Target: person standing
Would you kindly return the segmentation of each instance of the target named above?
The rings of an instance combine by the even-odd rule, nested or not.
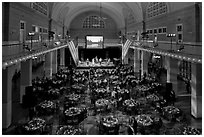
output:
[[[100,58],[99,60],[100,66],[102,62],[102,58]]]
[[[34,107],[30,107],[29,110],[29,120],[32,120],[35,115],[35,108]]]

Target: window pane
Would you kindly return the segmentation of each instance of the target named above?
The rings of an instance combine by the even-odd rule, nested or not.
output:
[[[47,3],[43,2],[33,2],[32,4],[32,8],[37,11],[45,15],[47,15]]]
[[[98,16],[90,16],[88,17],[87,17],[83,23],[82,27],[85,28],[104,28],[105,24],[104,26],[104,21],[99,18]]]
[[[154,3],[150,3],[147,10],[147,17],[149,18],[157,16],[167,12],[167,7],[165,3],[159,2],[152,2]]]

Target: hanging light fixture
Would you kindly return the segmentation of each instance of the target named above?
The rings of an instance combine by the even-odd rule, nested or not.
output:
[[[99,12],[99,16],[95,17],[95,19],[99,22],[95,24],[92,25],[95,27],[100,27],[101,23],[100,25],[100,21],[102,21],[108,18],[104,17],[102,17],[102,3],[100,1]]]
[[[100,1],[99,14],[100,15],[98,19],[100,22],[100,20],[104,20],[108,18],[104,17],[102,17],[102,3]]]

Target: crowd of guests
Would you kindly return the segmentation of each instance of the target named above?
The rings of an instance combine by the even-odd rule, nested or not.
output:
[[[72,66],[60,68],[56,74],[53,74],[53,77],[49,78],[46,77],[34,79],[32,83],[32,91],[30,87],[24,98],[24,103],[29,109],[29,116],[31,121],[36,117],[47,115],[54,115],[54,113],[59,113],[60,99],[63,104],[63,123],[67,126],[60,127],[57,133],[72,134],[72,132],[67,133],[72,127],[68,129],[67,125],[77,125],[85,119],[91,111],[93,111],[92,116],[101,115],[105,116],[103,120],[102,119],[98,122],[99,132],[101,134],[119,134],[120,121],[119,121],[116,113],[119,111],[128,116],[127,130],[127,134],[159,134],[159,130],[163,124],[162,119],[166,119],[170,122],[180,122],[185,118],[181,110],[174,106],[175,97],[175,93],[171,91],[164,95],[159,92],[164,89],[157,79],[149,74],[145,74],[140,78],[134,75],[133,67],[120,64],[115,69],[110,69],[91,68],[86,70],[79,70],[72,67]],[[84,99],[81,98],[85,96],[90,96],[90,106],[88,106],[87,102],[82,103]],[[105,121],[108,126],[103,126]],[[63,101],[59,98],[64,97]]]

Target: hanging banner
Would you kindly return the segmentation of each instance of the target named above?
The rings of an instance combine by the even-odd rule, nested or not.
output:
[[[78,64],[78,47],[76,48],[73,42],[74,41],[72,41],[68,43],[68,46],[71,54],[76,65]]]

